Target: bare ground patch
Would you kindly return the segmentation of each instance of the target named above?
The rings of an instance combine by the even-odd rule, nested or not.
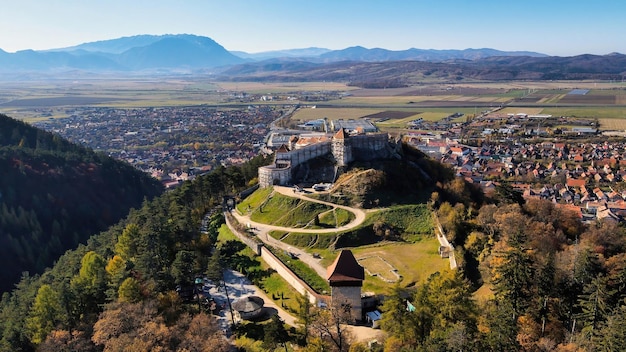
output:
[[[559,102],[560,103],[583,104],[596,104],[611,105],[615,104],[616,100],[616,95],[580,95],[568,94],[563,97]]]

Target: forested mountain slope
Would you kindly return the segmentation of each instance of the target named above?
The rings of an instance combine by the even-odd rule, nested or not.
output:
[[[22,272],[39,273],[69,248],[74,248],[93,234],[106,229],[128,213],[129,209],[139,207],[145,198],[152,198],[162,192],[162,186],[155,180],[127,164],[71,143],[62,138],[0,114],[0,268],[0,291],[8,291],[17,282]]]
[[[222,351],[229,350],[215,321],[201,314],[191,318],[188,311],[196,305],[182,305],[174,291],[177,284],[189,284],[196,272],[202,272],[207,268],[217,229],[224,221],[219,212],[208,225],[207,233],[200,234],[200,223],[206,213],[222,202],[223,195],[236,193],[246,188],[250,180],[256,177],[258,166],[267,164],[269,159],[257,157],[241,167],[218,168],[211,173],[144,203],[139,209],[130,211],[127,217],[106,231],[93,235],[85,244],[67,252],[58,259],[55,265],[40,276],[24,277],[12,292],[4,294],[0,303],[0,350],[25,351],[41,350],[46,351],[74,350],[87,351],[120,350],[124,347],[134,350],[201,350]],[[199,325],[193,322],[198,319],[203,322]],[[233,257],[228,253],[224,253],[224,257]]]

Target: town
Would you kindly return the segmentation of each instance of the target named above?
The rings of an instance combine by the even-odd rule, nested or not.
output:
[[[220,165],[228,166],[242,164],[257,155],[265,137],[269,130],[270,123],[280,117],[283,112],[280,108],[252,105],[241,109],[219,109],[212,107],[169,107],[125,109],[121,108],[92,107],[74,108],[70,117],[62,119],[50,119],[33,124],[39,127],[57,133],[70,140],[127,162],[159,179],[169,188],[177,186],[181,182],[208,172]]]
[[[546,199],[575,211],[584,223],[598,220],[621,221],[626,213],[626,192],[620,182],[626,177],[626,144],[622,139],[610,138],[619,136],[622,132],[618,131],[598,132],[597,120],[586,118],[553,117],[549,115],[503,114],[497,109],[483,111],[479,116],[467,118],[465,122],[454,122],[447,121],[428,124],[420,121],[416,125],[421,128],[405,135],[407,142],[432,157],[453,168],[458,176],[470,183],[479,185],[486,194],[494,192],[497,185],[505,184],[517,191],[526,199],[532,198]],[[414,122],[410,127],[417,128]]]
[[[454,169],[457,176],[479,186],[488,194],[495,191],[496,186],[506,184],[526,198],[543,198],[576,211],[581,220],[587,222],[598,220],[621,221],[626,215],[626,190],[620,183],[626,176],[626,143],[617,138],[623,132],[599,132],[597,119],[530,115],[523,112],[504,114],[499,106],[468,116],[456,112],[438,121],[412,120],[401,133],[404,141]],[[159,179],[169,189],[217,167],[242,164],[261,152],[272,153],[288,143],[290,136],[321,133],[329,129],[334,133],[338,129],[329,127],[340,122],[314,120],[298,125],[296,121],[286,122],[297,109],[305,109],[311,106],[273,104],[253,105],[253,101],[272,101],[272,96],[248,96],[232,93],[230,98],[251,103],[245,107],[229,108],[209,106],[141,108],[74,107],[68,118],[44,120],[33,124],[40,127],[129,163]],[[365,132],[379,131],[376,126],[390,119],[383,117],[373,121],[358,119],[343,122],[358,125]],[[336,96],[338,92],[319,92],[311,95],[320,100]],[[277,121],[296,129],[282,130],[273,124]]]

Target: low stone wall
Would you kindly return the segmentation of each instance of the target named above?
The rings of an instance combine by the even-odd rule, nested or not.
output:
[[[288,268],[285,264],[266,248],[262,246],[261,251],[261,258],[284,279],[298,292],[303,295],[308,294],[309,300],[312,304],[317,304],[321,296],[316,293],[313,289]]]
[[[259,183],[258,183],[253,186],[252,186],[245,190],[239,193],[239,198],[243,199],[247,197],[251,194],[258,189],[259,189],[260,185]]]
[[[225,217],[226,223],[229,228],[233,233],[238,238],[255,252],[256,255],[261,255],[261,249],[263,248],[263,244],[256,238],[240,232],[233,225],[233,223],[238,223],[233,218],[231,214],[225,212]]]
[[[313,304],[317,304],[321,302],[328,304],[330,301],[330,296],[324,296],[317,293],[307,284],[294,273],[279,259],[272,253],[261,243],[257,239],[240,232],[233,226],[233,222],[236,223],[230,214],[227,213],[225,217],[227,225],[233,233],[243,242],[251,248],[274,270],[294,288],[298,292],[303,295],[308,292],[309,301]]]

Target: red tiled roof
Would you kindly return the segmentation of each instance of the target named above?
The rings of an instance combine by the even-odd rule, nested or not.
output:
[[[586,182],[586,180],[582,179],[578,179],[568,178],[566,184],[570,187],[581,187],[585,186]]]
[[[360,284],[365,278],[363,267],[359,265],[353,254],[350,250],[342,250],[335,260],[332,265],[327,268],[327,279],[331,285],[339,283],[354,282]]]
[[[346,137],[345,133],[343,128],[340,128],[338,132],[334,135],[334,138],[339,139],[345,139]]]

